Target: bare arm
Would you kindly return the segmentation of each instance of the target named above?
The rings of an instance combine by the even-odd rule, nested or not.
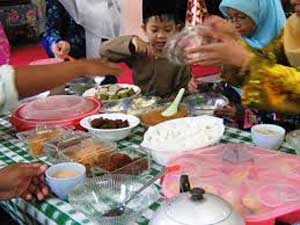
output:
[[[15,69],[15,77],[16,87],[20,97],[26,97],[54,88],[82,75],[92,75],[119,74],[121,71],[120,67],[116,64],[105,62],[99,59],[93,59],[91,60],[80,60],[72,62],[65,62],[57,64],[52,65],[34,66],[30,66],[20,67]]]

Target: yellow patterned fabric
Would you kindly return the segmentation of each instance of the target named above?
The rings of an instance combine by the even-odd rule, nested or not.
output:
[[[253,55],[249,62],[247,75],[246,75],[243,83],[244,89],[243,103],[248,107],[271,111],[293,114],[300,114],[300,72],[299,68],[289,67],[287,60],[284,53],[283,41],[283,37],[282,35],[275,40],[261,52],[253,51]]]

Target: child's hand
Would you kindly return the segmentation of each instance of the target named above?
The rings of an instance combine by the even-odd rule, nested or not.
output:
[[[58,42],[52,45],[52,50],[55,56],[55,57],[64,59],[65,56],[68,55],[71,49],[71,46],[69,42],[61,40],[61,41]]]
[[[237,110],[235,106],[234,105],[231,105],[218,109],[217,108],[214,112],[215,115],[221,117],[226,117],[231,119],[235,119],[237,114]]]
[[[188,89],[190,93],[197,93],[199,91],[199,87],[200,87],[204,84],[202,80],[198,78],[192,77],[188,84]]]
[[[137,36],[133,36],[132,40],[131,38],[131,43],[134,47],[135,53],[139,55],[149,56],[153,56],[154,54],[153,50],[149,43],[148,43],[144,41],[140,38]]]

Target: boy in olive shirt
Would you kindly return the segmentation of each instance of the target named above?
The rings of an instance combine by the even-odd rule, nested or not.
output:
[[[178,32],[181,29],[185,19],[187,0],[143,0],[143,21],[142,28],[149,42],[146,42],[137,36],[133,35],[129,36],[122,36],[111,40],[103,44],[100,53],[101,57],[107,58],[108,60],[116,62],[124,62],[133,70],[133,75],[134,83],[142,89],[142,93],[146,95],[152,95],[159,96],[163,98],[175,95],[180,88],[187,87],[190,77],[190,67],[172,64],[163,54],[163,50],[168,39]]]

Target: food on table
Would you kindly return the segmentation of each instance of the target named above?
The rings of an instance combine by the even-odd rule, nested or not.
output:
[[[62,171],[58,171],[52,175],[52,177],[59,178],[67,178],[76,177],[80,175],[80,172],[73,170],[60,170]]]
[[[134,107],[139,108],[149,107],[150,106],[154,104],[155,102],[156,104],[157,99],[155,98],[151,98],[140,97],[133,99]]]
[[[196,100],[195,98],[196,102],[196,104],[199,105],[203,105],[205,102],[205,98],[202,96],[196,96]]]
[[[105,111],[111,113],[121,112],[126,113],[132,115],[136,115],[140,114],[146,109],[150,107],[152,107],[157,103],[160,98],[159,97],[151,96],[139,96],[141,97],[136,97],[130,100],[126,101],[115,102],[107,103],[105,105]]]
[[[256,129],[256,132],[262,135],[275,136],[279,135],[281,134],[277,131],[271,129],[265,128],[259,128],[261,129]]]
[[[72,147],[66,149],[64,153],[67,157],[73,161],[79,162],[84,165],[89,170],[93,167],[97,167],[101,169],[106,171],[113,172],[126,166],[134,162],[139,160],[140,158],[133,159],[126,154],[121,153],[110,150],[106,150],[106,147],[104,146],[105,149],[102,150],[100,145],[92,143],[89,141],[85,141],[86,143],[83,142],[80,149]],[[138,167],[143,168],[143,162],[138,162],[141,163],[134,166]],[[129,168],[132,169],[128,173],[135,168]],[[126,171],[124,169],[124,174]]]
[[[141,120],[145,126],[152,126],[166,121],[178,118],[187,117],[189,114],[187,107],[183,105],[180,105],[178,109],[178,111],[175,115],[167,117],[161,115],[161,113],[166,109],[154,109],[146,113],[141,115]]]
[[[142,146],[152,149],[156,151],[164,152],[181,152],[194,150],[203,147],[213,144],[217,143],[223,135],[225,128],[222,119],[210,116],[199,116],[197,117],[191,117],[183,118],[176,120],[165,122],[149,128],[147,132],[145,133],[143,143],[142,141]]]
[[[130,125],[128,121],[129,120],[124,120],[118,119],[114,120],[102,118],[96,118],[91,121],[91,125],[93,128],[100,129],[117,129],[129,127]]]
[[[134,96],[136,93],[133,88],[129,87],[121,87],[118,85],[107,85],[109,86],[98,87],[95,98],[96,97],[99,100],[105,101],[110,100],[118,100]]]
[[[58,137],[62,135],[63,135],[64,131],[61,129],[56,129],[52,130],[47,130],[39,133],[38,131],[36,136],[31,138],[28,143],[29,152],[33,155],[35,156],[39,156],[43,154],[44,154],[44,144],[49,140],[52,138]]]

